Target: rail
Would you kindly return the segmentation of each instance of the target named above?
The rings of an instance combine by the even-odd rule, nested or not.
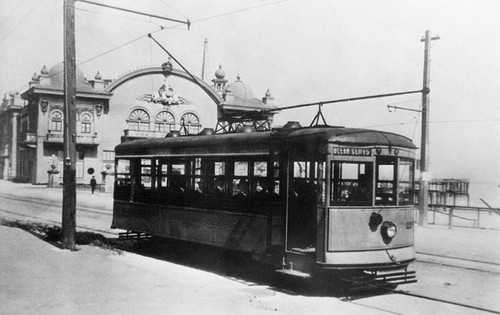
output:
[[[432,224],[440,224],[436,215],[440,214],[448,216],[447,220],[448,228],[452,228],[454,225],[454,219],[457,219],[472,223],[471,227],[476,228],[481,228],[481,223],[485,219],[481,220],[482,215],[486,214],[490,215],[495,214],[499,217],[497,217],[499,225],[493,226],[489,226],[489,228],[500,228],[500,208],[485,207],[465,206],[453,205],[433,204],[429,204],[429,209],[433,212],[432,217]],[[490,224],[495,220],[488,220]],[[486,227],[483,223],[483,228]]]

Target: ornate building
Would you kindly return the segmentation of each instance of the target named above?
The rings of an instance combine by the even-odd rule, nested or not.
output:
[[[270,129],[274,107],[269,91],[262,100],[254,98],[252,90],[238,78],[234,83],[228,84],[221,66],[217,71],[211,85],[183,71],[175,69],[170,60],[159,67],[147,67],[131,71],[113,80],[104,80],[98,71],[93,80],[87,80],[79,68],[76,73],[77,87],[76,101],[77,121],[76,147],[77,153],[77,184],[88,184],[93,175],[101,183],[114,172],[114,147],[121,142],[136,139],[166,137],[169,133],[185,135],[198,134],[205,127],[215,127],[220,132],[231,132],[251,123],[257,130]],[[49,70],[44,66],[39,74],[34,74],[29,84],[29,89],[20,94],[12,93],[4,96],[0,110],[1,131],[0,136],[0,169],[2,178],[39,184],[49,183],[49,172],[60,173],[55,178],[55,184],[62,181],[64,105],[63,74],[63,63],[54,66]]]
[[[51,68],[49,72],[44,66],[39,75],[34,74],[28,90],[20,95],[26,102],[19,114],[17,167],[16,180],[39,184],[48,182],[48,170],[62,170],[63,153],[64,101],[64,93],[63,64],[61,63]],[[77,177],[79,182],[86,180],[85,171],[90,175],[101,171],[102,151],[100,147],[104,131],[103,117],[109,110],[109,101],[112,94],[106,91],[105,88],[109,81],[103,81],[99,73],[95,75],[95,80],[87,81],[81,71],[77,68],[76,75],[76,104],[77,130],[76,139],[77,161]]]

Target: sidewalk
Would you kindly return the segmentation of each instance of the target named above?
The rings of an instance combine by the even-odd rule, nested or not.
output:
[[[74,252],[58,249],[20,229],[0,226],[0,244],[2,249],[0,253],[0,314],[177,314],[325,314],[334,310],[341,314],[366,314],[367,309],[354,304],[346,303],[337,299],[318,297],[303,297],[278,292],[266,286],[243,282],[208,272],[126,252],[121,254],[109,250],[88,246],[81,246],[79,251]],[[385,314],[385,312],[371,309],[370,314]]]

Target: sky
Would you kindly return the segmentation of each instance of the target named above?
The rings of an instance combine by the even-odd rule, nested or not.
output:
[[[199,0],[101,0],[106,4],[192,22],[189,31],[186,25],[125,13],[80,2],[76,3],[76,64],[90,80],[98,70],[105,79],[114,79],[134,69],[159,65],[167,60],[166,54],[146,36],[150,32],[191,72],[201,78],[204,42],[207,38],[205,81],[209,82],[221,64],[230,83],[239,75],[259,99],[269,89],[278,107],[361,96],[418,90],[422,88],[423,79],[424,45],[421,40],[427,30],[441,39],[432,42],[430,74],[430,170],[433,178],[465,178],[475,181],[500,181],[500,18],[500,1],[490,0],[234,0],[203,1]],[[49,68],[63,60],[63,0],[0,0],[0,94],[16,91],[24,92],[31,77],[45,65]],[[409,137],[420,147],[420,113],[401,109],[389,111],[387,105],[420,110],[421,98],[419,93],[403,96],[325,105],[322,110],[328,124],[375,129],[398,133]],[[290,120],[309,126],[317,111],[316,107],[283,111],[275,117],[275,125],[281,125]]]

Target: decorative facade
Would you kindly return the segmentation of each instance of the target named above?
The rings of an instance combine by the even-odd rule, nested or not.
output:
[[[17,169],[15,179],[36,184],[47,183],[49,179],[49,171],[62,171],[62,165],[64,149],[63,143],[64,121],[64,93],[63,64],[59,63],[48,71],[45,66],[38,75],[34,73],[28,90],[20,95],[26,102],[19,114]],[[98,72],[93,81],[87,81],[81,71],[77,68],[76,77],[76,128],[77,132],[76,137],[77,162],[76,167],[78,181],[82,183],[87,181],[87,177],[101,171],[102,151],[100,147],[104,130],[103,117],[109,110],[109,101],[112,94],[104,90],[109,81],[102,80]]]
[[[211,85],[183,71],[175,69],[170,60],[159,67],[147,67],[131,71],[113,80],[104,80],[98,71],[93,80],[87,80],[78,67],[76,74],[77,83],[76,106],[77,125],[76,144],[77,155],[76,176],[77,184],[88,184],[93,175],[100,183],[111,182],[114,169],[114,149],[119,143],[136,139],[165,137],[170,134],[191,135],[200,133],[205,127],[222,126],[222,132],[235,131],[249,123],[255,111],[275,109],[269,92],[261,101],[253,97],[252,90],[238,79],[235,83],[228,84],[221,66],[217,71]],[[38,184],[58,184],[62,182],[64,111],[63,63],[54,66],[49,70],[44,66],[39,74],[34,73],[27,91],[5,95],[0,108],[0,169],[2,178]],[[272,114],[260,115],[255,129],[260,130],[271,128]],[[232,115],[238,111],[244,115]]]

